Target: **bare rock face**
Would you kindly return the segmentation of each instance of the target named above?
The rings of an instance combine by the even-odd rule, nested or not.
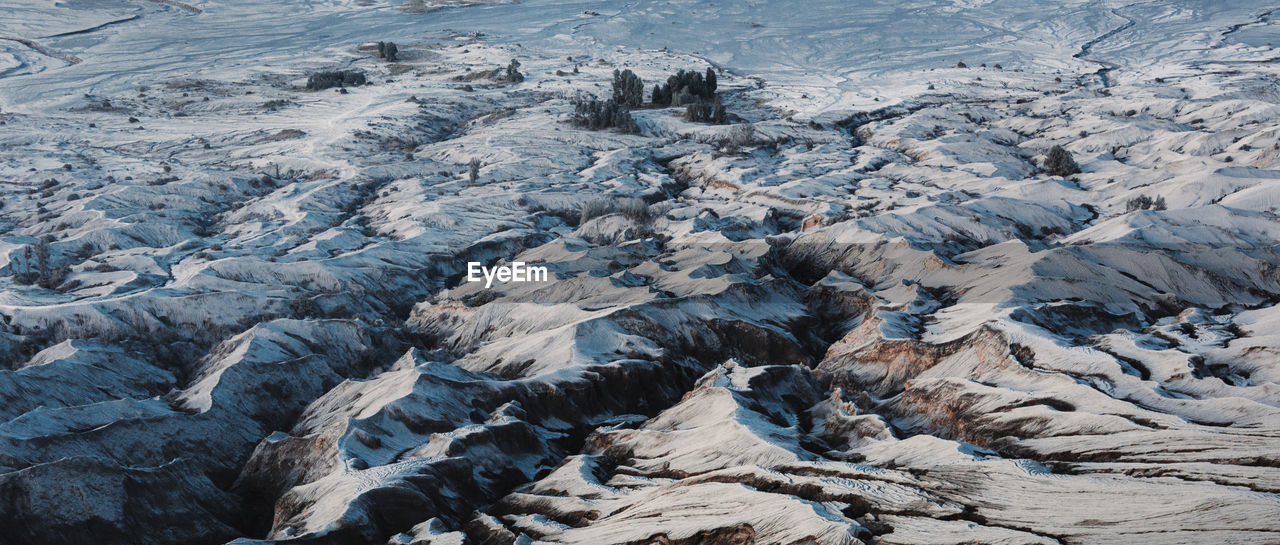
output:
[[[71,457],[10,472],[0,478],[0,499],[6,507],[0,519],[10,532],[6,538],[16,543],[50,543],[129,542],[153,544],[169,543],[195,536],[198,543],[219,543],[233,538],[240,533],[233,525],[237,516],[234,497],[219,489],[195,467],[180,461],[152,468],[125,467],[95,458]]]
[[[20,545],[142,544],[645,545],[1270,544],[1280,542],[1280,148],[1274,12],[1244,2],[961,2],[903,7],[884,1],[705,3],[684,11],[649,1],[586,10],[576,3],[416,0],[405,2],[0,2],[0,543]],[[609,122],[639,131],[591,131],[573,124],[616,77],[635,106],[635,79],[674,85],[674,106],[609,108]],[[546,280],[475,279],[473,269],[545,268]],[[312,74],[363,73],[366,85],[307,90]],[[727,124],[699,123],[682,110],[706,106]],[[394,39],[395,63],[377,56]],[[742,27],[768,39],[742,40]]]
[[[291,420],[309,400],[338,382],[341,375],[362,373],[361,358],[374,353],[369,336],[359,325],[344,322],[280,321],[262,324],[222,344],[195,366],[193,386],[162,398],[105,400],[81,399],[85,403],[56,407],[41,407],[5,423],[3,466],[15,468],[0,484],[0,490],[14,498],[13,521],[46,520],[45,527],[58,528],[59,537],[46,543],[79,543],[86,539],[129,540],[142,535],[147,543],[169,543],[182,538],[205,543],[224,542],[249,529],[240,499],[227,488],[271,423]],[[25,369],[38,370],[47,365],[81,365],[93,373],[137,372],[139,367],[126,357],[90,363],[64,358],[44,362],[46,350]],[[136,384],[105,381],[97,384],[105,395],[118,395]],[[20,542],[39,542],[40,533],[19,536]],[[17,381],[34,376],[23,370],[13,372]],[[155,512],[173,513],[173,519],[149,515]]]

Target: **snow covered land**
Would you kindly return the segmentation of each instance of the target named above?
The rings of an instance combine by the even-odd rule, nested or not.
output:
[[[0,0],[0,544],[744,545],[749,544],[1266,544],[1280,542],[1280,51],[1280,3],[1200,0],[632,0]],[[493,268],[518,263],[547,268],[547,281],[468,283],[469,263]]]

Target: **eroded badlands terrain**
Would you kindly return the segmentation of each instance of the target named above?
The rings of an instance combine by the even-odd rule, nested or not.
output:
[[[1280,538],[1280,52],[1269,6],[1212,2],[751,2],[577,2],[0,2],[0,542],[20,544],[642,544],[1277,543]],[[730,124],[689,123],[683,107],[633,109],[638,135],[573,125],[574,99],[609,96],[614,69],[630,69],[650,87],[680,69],[715,72]],[[468,262],[541,264],[554,281],[485,286],[463,281]],[[369,84],[308,91],[308,75],[324,70],[361,70]],[[1068,150],[1082,171],[1066,177],[1044,171],[1052,146]],[[398,43],[396,61],[377,57],[380,40]],[[510,81],[500,69],[516,59],[524,81]]]

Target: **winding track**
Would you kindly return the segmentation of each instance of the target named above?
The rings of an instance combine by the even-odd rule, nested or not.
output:
[[[6,37],[0,36],[0,39],[12,41],[20,43],[37,52],[49,57],[58,59],[73,65],[81,63],[82,59],[73,55],[68,54],[49,48],[29,39],[16,37]]]
[[[1102,66],[1092,74],[1100,79],[1104,88],[1109,88],[1112,84],[1109,78],[1109,73],[1119,67],[1118,64],[1089,57],[1092,50],[1096,45],[1113,37],[1127,30],[1136,24],[1136,20],[1120,13],[1118,8],[1112,8],[1109,13],[1128,21],[1122,25],[1104,33],[1082,45],[1079,52],[1072,56],[1075,58],[1095,63]]]

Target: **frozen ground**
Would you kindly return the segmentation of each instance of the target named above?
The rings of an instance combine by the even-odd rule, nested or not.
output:
[[[749,543],[1273,543],[1280,540],[1280,221],[1280,29],[1271,4],[1197,1],[711,2],[292,1],[0,1],[0,528],[0,543],[744,544]],[[717,70],[732,125],[687,123],[680,108],[634,110],[641,134],[584,131],[568,123],[575,96],[607,96],[614,68],[632,69],[651,86],[679,69]],[[467,261],[545,264],[555,282],[485,287],[461,282]],[[310,92],[307,75],[333,69],[363,70],[370,85]],[[1062,178],[1042,169],[1054,144],[1069,150],[1082,172]],[[513,84],[489,73],[515,59],[526,78]],[[399,61],[377,59],[375,41],[399,43]]]

